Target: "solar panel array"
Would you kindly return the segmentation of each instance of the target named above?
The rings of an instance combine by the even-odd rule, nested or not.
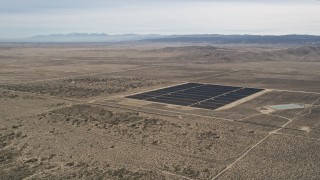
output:
[[[204,84],[194,83],[188,83],[180,85],[174,86],[161,89],[133,95],[126,97],[129,98],[169,104],[185,106],[194,107],[213,110],[233,102],[261,91],[264,89],[249,88],[229,86],[215,85]]]

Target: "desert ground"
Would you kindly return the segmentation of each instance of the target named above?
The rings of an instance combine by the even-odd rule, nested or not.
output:
[[[0,44],[0,179],[184,179],[319,179],[320,172],[320,48],[312,46],[278,45],[160,44],[148,44],[118,44],[114,45],[92,44]],[[267,89],[264,92],[220,109],[212,110],[187,107],[130,99],[125,96],[189,82],[247,87]],[[304,107],[300,109],[274,110],[269,107],[280,104],[297,104]]]

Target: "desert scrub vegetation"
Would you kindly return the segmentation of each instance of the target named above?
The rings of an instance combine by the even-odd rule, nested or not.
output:
[[[165,83],[165,81],[150,78],[132,77],[124,77],[120,76],[110,77],[101,77],[88,76],[82,77],[61,80],[41,82],[28,83],[7,85],[3,85],[0,87],[11,90],[27,92],[43,94],[54,96],[73,98],[87,98],[102,95],[114,94],[129,91],[127,90],[143,87],[148,87],[157,85]]]

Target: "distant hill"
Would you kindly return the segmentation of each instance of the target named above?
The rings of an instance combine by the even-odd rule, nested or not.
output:
[[[171,36],[163,37],[152,39],[146,39],[141,41],[148,42],[164,42],[171,43],[169,42],[182,43],[219,43],[226,44],[224,43],[245,44],[280,44],[278,43],[287,44],[301,44],[320,45],[320,36],[306,35],[290,35],[274,36],[268,35],[264,36],[260,35],[228,35],[208,34],[201,35],[185,35]]]
[[[93,34],[85,33],[71,33],[69,34],[62,34],[40,35],[27,38],[14,39],[0,40],[0,42],[44,42],[65,43],[94,42],[104,42],[108,43],[119,42],[129,42],[148,43],[152,42],[165,43],[204,43],[227,44],[231,43],[236,44],[292,44],[315,45],[320,45],[320,36],[306,35],[290,35],[274,36],[268,35],[264,36],[260,35],[226,35],[210,34],[188,35],[162,35],[152,34],[146,35],[132,34],[114,35],[91,33]]]
[[[235,48],[232,46],[220,46],[210,45],[202,46],[192,45],[190,46],[174,46],[154,49],[150,50],[151,53],[160,54],[176,54],[173,56],[169,56],[166,60],[167,62],[176,61],[195,63],[195,62],[202,63],[218,63],[241,62],[249,62],[270,61],[305,62],[320,62],[320,46],[293,46],[288,48],[287,46],[281,47],[266,48],[256,47],[248,48],[244,48],[240,50],[242,48]]]
[[[162,36],[160,35],[152,35],[154,34],[146,35],[132,34],[114,35],[110,35],[102,33],[101,34],[95,33],[72,33],[68,34],[59,34],[41,35],[35,36],[28,38],[12,39],[2,40],[2,42],[63,42],[70,42],[74,43],[81,42],[114,42],[133,41],[144,40],[152,38],[158,38]]]

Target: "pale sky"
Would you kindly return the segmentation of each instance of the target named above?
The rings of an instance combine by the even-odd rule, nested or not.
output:
[[[264,35],[301,34],[307,34],[320,35],[320,0],[116,0],[4,0],[0,0],[0,38],[4,38],[27,37],[35,35],[66,33],[96,33],[119,34],[137,33],[138,34],[260,34]]]

